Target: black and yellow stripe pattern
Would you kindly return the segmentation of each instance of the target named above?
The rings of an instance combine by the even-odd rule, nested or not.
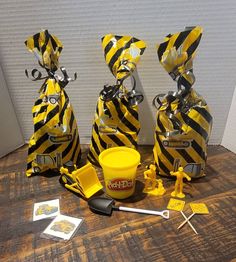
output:
[[[43,85],[40,90],[40,96],[36,101],[32,109],[34,126],[34,133],[30,139],[28,153],[26,175],[30,176],[34,174],[46,171],[49,169],[59,169],[62,165],[67,163],[71,165],[78,164],[81,154],[80,144],[78,130],[72,107],[69,101],[69,99],[64,89],[56,79],[52,75],[47,77]],[[35,46],[41,46],[42,42],[36,44],[36,40],[41,38],[33,36],[34,42]],[[54,63],[48,64],[54,68],[57,64],[55,59]],[[27,47],[29,47],[29,39],[26,43]],[[51,50],[46,46],[45,50]],[[50,70],[51,74],[53,73],[52,67]],[[51,45],[51,40],[47,43]],[[39,34],[42,36],[43,32]]]
[[[61,42],[56,36],[49,34],[48,30],[44,30],[28,38],[25,42],[26,47],[27,47],[30,52],[34,53],[39,62],[41,66],[49,70],[55,71],[58,69],[59,65],[58,60],[61,52],[63,48],[63,46]]]
[[[102,47],[104,51],[105,60],[112,73],[119,82],[129,76],[136,67],[136,63],[137,64],[146,47],[145,42],[134,37],[128,36],[119,36],[111,34],[107,34],[102,39]]]
[[[140,130],[140,124],[138,114],[138,106],[130,103],[127,89],[122,85],[123,80],[131,74],[144,51],[146,46],[144,42],[133,37],[127,36],[106,35],[102,39],[102,46],[104,51],[105,59],[111,71],[117,80],[117,85],[109,87],[104,87],[104,88],[100,95],[97,103],[94,121],[92,131],[92,135],[90,149],[88,156],[88,160],[92,163],[98,165],[98,157],[101,152],[109,147],[124,146],[135,148],[137,147],[138,134]],[[103,92],[108,88],[109,90],[105,96]]]
[[[191,88],[195,80],[194,76],[192,72],[192,61],[195,56],[197,48],[200,42],[202,35],[202,28],[199,26],[191,28],[186,28],[186,30],[175,34],[170,34],[165,38],[164,42],[157,46],[157,52],[159,60],[162,65],[169,74],[175,80],[180,77],[183,84],[186,88]]]
[[[189,30],[168,36],[165,42],[158,46],[158,55],[162,65],[168,72],[184,89],[177,92],[169,92],[160,103],[160,106],[157,112],[157,118],[155,134],[155,143],[153,151],[154,155],[154,159],[161,175],[170,175],[170,171],[177,170],[179,166],[183,166],[186,173],[193,177],[199,177],[204,175],[204,170],[207,157],[207,145],[211,131],[212,125],[212,118],[205,100],[191,88],[194,81],[194,76],[192,72],[192,60],[201,37],[202,31],[201,27],[196,27]],[[177,54],[173,50],[177,52]]]
[[[133,148],[137,147],[138,134],[140,130],[140,124],[138,116],[138,106],[131,107],[126,97],[120,98],[116,97],[110,101],[103,101],[101,97],[99,97],[96,109],[95,117],[92,130],[92,135],[90,149],[88,156],[88,160],[92,163],[98,165],[98,157],[101,152],[106,149],[112,147],[121,146],[125,146]]]

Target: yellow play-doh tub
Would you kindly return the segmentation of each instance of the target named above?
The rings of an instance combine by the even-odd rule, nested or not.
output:
[[[117,199],[122,199],[127,198],[133,194],[135,189],[135,183],[137,166],[139,165],[140,161],[140,154],[134,149],[126,147],[115,147],[104,150],[99,156],[99,162],[103,170],[104,177],[106,190],[106,193],[110,196]]]

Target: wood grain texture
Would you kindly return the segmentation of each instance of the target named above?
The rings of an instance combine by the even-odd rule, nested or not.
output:
[[[206,171],[207,176],[187,184],[185,188],[186,198],[185,214],[190,216],[191,212],[188,202],[205,202],[210,210],[210,215],[196,215],[190,220],[200,235],[195,235],[189,226],[185,225],[179,232],[176,227],[184,220],[179,212],[170,211],[170,220],[165,220],[161,217],[122,212],[114,212],[111,217],[95,215],[90,211],[85,200],[63,188],[58,181],[58,176],[36,176],[28,178],[24,175],[27,152],[27,147],[25,146],[0,160],[0,261],[107,261],[229,261],[236,258],[236,208],[235,204],[236,196],[236,182],[235,178],[236,162],[236,155],[220,146],[210,146],[208,151],[209,155]],[[51,240],[42,239],[40,235],[49,223],[49,220],[44,220],[32,222],[33,203],[47,200],[60,198],[61,212],[66,215],[85,218],[84,223],[71,241],[65,242],[55,242]],[[132,207],[151,209],[165,209],[170,198],[170,193],[174,187],[174,181],[163,177],[163,179],[167,192],[163,197],[157,197],[147,196],[142,193],[143,185],[143,172],[152,159],[152,147],[143,145],[140,149],[143,164],[139,167],[135,194],[132,198],[122,201],[117,201],[116,204],[121,204]],[[88,148],[83,146],[83,160],[85,160],[86,153]],[[103,184],[101,169],[97,169],[100,178]]]

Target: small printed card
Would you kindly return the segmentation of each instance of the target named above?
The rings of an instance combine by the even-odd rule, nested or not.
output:
[[[209,212],[207,206],[203,203],[190,203],[190,207],[191,207],[193,213],[200,214],[209,214]]]
[[[53,199],[55,200],[51,200],[37,203],[34,204],[33,217],[33,221],[41,220],[42,219],[55,217],[60,214],[59,199]]]
[[[183,211],[185,205],[185,201],[172,198],[169,201],[167,208],[168,209],[178,211]]]
[[[58,215],[49,225],[43,232],[43,236],[44,235],[48,236],[48,238],[57,238],[65,240],[69,240],[70,239],[81,224],[83,222],[83,218],[76,218],[68,216],[62,215]]]

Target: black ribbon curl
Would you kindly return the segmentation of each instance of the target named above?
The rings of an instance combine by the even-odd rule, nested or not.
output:
[[[50,70],[46,68],[40,64],[40,66],[44,68],[46,71],[47,72],[47,76],[43,76],[42,72],[37,69],[36,68],[31,71],[31,77],[30,77],[27,69],[25,69],[25,73],[26,77],[32,80],[32,81],[45,80],[44,84],[42,85],[44,86],[45,83],[48,79],[53,78],[59,83],[60,87],[65,88],[65,87],[68,83],[76,80],[77,79],[77,75],[76,71],[74,74],[74,78],[73,79],[69,77],[65,67],[60,67],[60,68],[62,75],[63,76],[58,75],[55,71]],[[41,87],[40,92],[42,89]]]
[[[191,89],[192,85],[187,82],[183,76],[179,76],[178,80],[177,81],[177,91],[170,91],[166,94],[159,94],[155,96],[152,102],[153,105],[158,111],[163,104],[164,100],[167,105],[165,112],[167,116],[172,122],[174,126],[174,130],[173,131],[163,132],[157,132],[158,134],[163,135],[167,137],[184,133],[183,132],[182,128],[182,124],[179,120],[175,115],[179,112],[186,113],[191,107],[200,102],[200,100],[195,101],[194,104],[191,104],[185,99],[187,95],[191,92]],[[171,103],[176,100],[177,99],[178,99],[180,104],[179,108],[177,110],[173,111],[172,111],[171,107]]]
[[[123,83],[124,79],[120,81],[116,81],[118,82],[116,84],[111,86],[107,85],[105,85],[103,89],[100,93],[100,96],[101,100],[106,101],[106,102],[111,101],[114,99],[121,98],[119,97],[125,96],[127,99],[130,105],[130,106],[134,106],[140,104],[143,100],[144,99],[143,95],[135,90],[136,88],[136,81],[134,77],[132,76],[131,76],[133,80],[133,86],[131,90],[127,93],[122,92],[120,87],[124,84]]]

